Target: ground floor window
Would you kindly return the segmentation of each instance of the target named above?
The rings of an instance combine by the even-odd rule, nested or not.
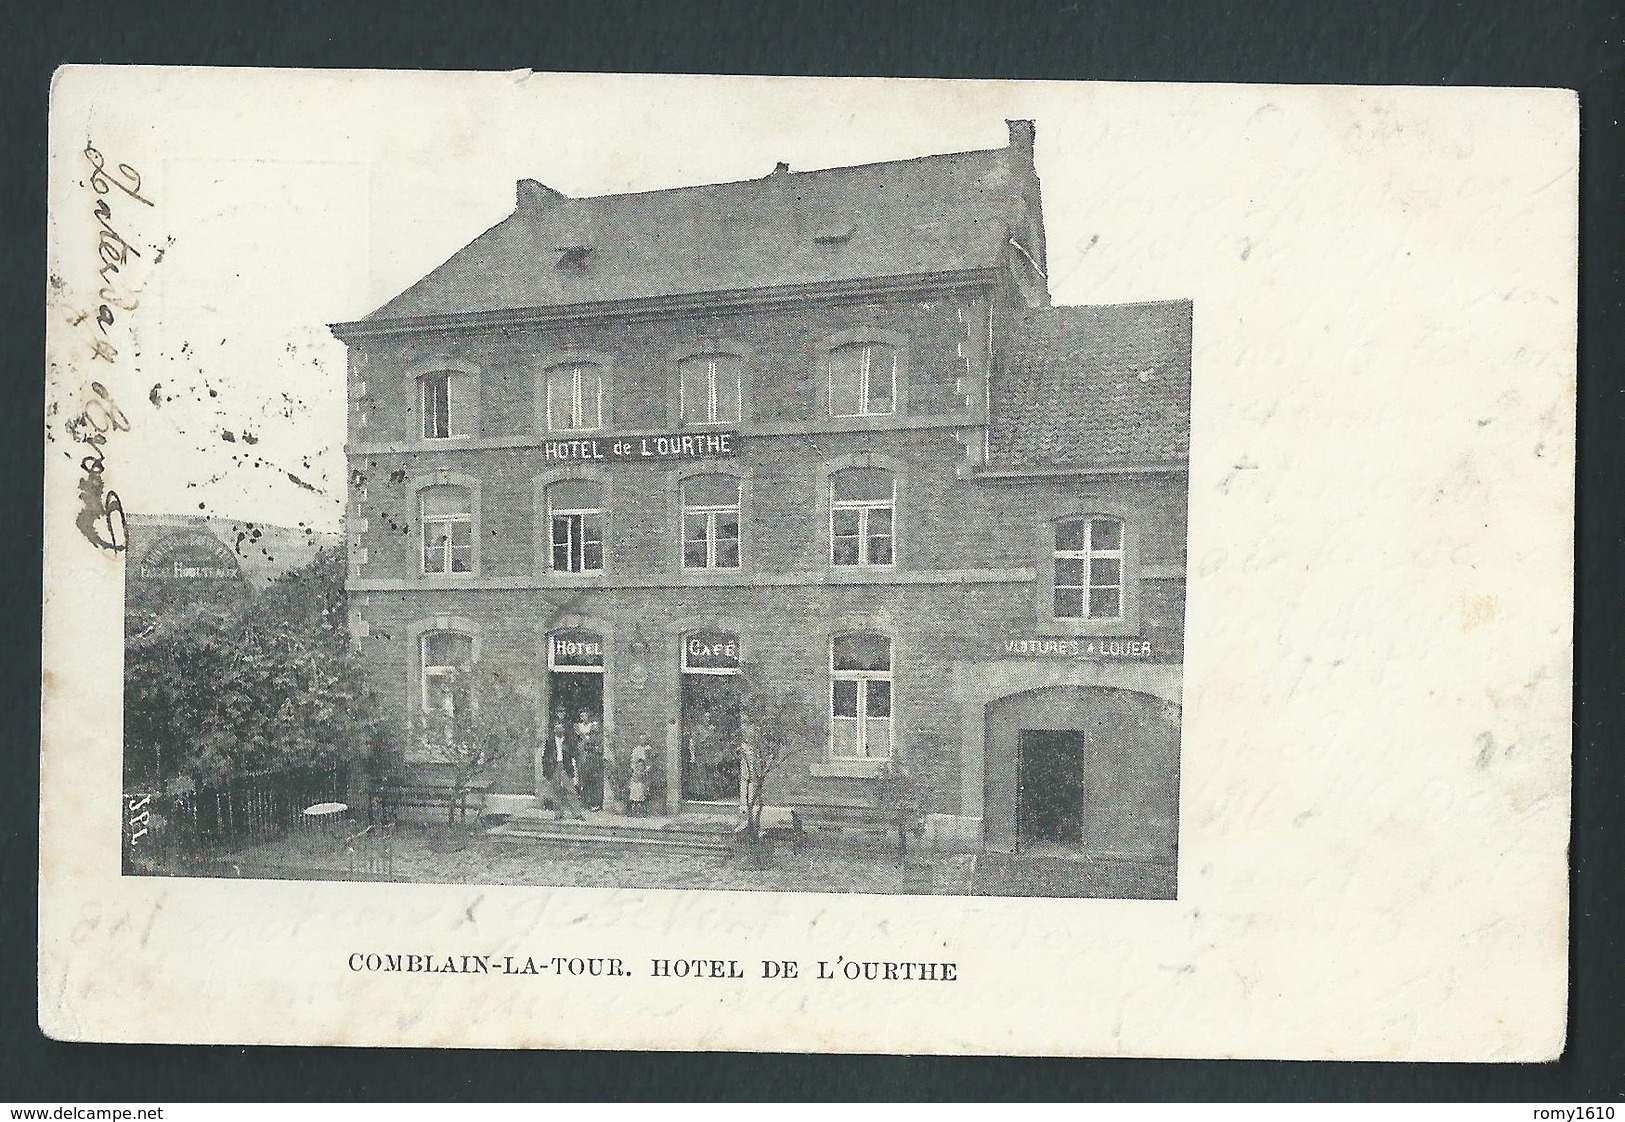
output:
[[[830,756],[836,759],[885,759],[890,757],[893,695],[891,639],[883,635],[865,633],[835,636],[831,645],[831,725]]]
[[[421,707],[424,712],[445,712],[448,716],[466,707],[467,673],[472,666],[473,640],[471,636],[456,631],[443,630],[424,633],[420,641],[421,689]]]

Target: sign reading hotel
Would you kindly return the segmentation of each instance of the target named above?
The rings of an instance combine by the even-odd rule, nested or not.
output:
[[[735,455],[738,445],[738,432],[730,430],[705,432],[605,437],[582,437],[546,440],[541,444],[544,461],[586,462],[603,461],[681,461]]]
[[[229,581],[242,577],[240,565],[232,550],[211,535],[194,531],[184,531],[161,538],[143,555],[139,568],[139,576],[145,580],[174,581]]]
[[[1152,645],[1149,640],[1138,638],[1075,638],[1036,637],[1032,638],[1010,638],[1002,641],[1000,649],[1005,656],[1100,660],[1146,660],[1152,658]]]
[[[591,632],[576,630],[554,632],[549,638],[549,666],[555,671],[602,671],[604,664],[604,649],[601,637]]]

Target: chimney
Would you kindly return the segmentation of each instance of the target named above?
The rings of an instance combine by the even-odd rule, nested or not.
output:
[[[518,180],[516,186],[516,213],[523,213],[529,215],[538,215],[567,199],[565,195],[535,180],[526,178]]]
[[[1023,149],[1029,153],[1033,151],[1035,138],[1035,123],[1031,120],[1006,120],[1009,137],[1009,147],[1013,149]]]

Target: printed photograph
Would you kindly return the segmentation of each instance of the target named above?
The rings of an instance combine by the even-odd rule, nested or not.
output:
[[[366,240],[326,237],[321,220],[283,230],[325,307],[215,343],[210,314],[253,321],[251,273],[269,263],[186,241],[164,250],[160,338],[146,343],[153,413],[184,418],[187,438],[256,488],[177,487],[167,509],[128,499],[124,679],[125,873],[134,875],[389,880],[431,883],[1162,899],[1176,898],[1193,305],[1168,259],[1159,299],[1101,303],[1067,299],[1091,242],[1051,254],[1045,208],[1067,213],[1072,177],[1045,178],[1045,120],[982,121],[1003,140],[876,161],[793,167],[770,147],[739,154],[761,174],[714,181],[648,156],[631,191],[593,190],[535,150],[495,225],[479,207],[435,217],[444,262],[396,279],[386,300],[370,299]],[[327,187],[309,174],[260,185],[294,213],[323,210]],[[406,213],[444,202],[360,177]],[[449,154],[442,175],[470,174]]]
[[[52,89],[40,803],[40,1025],[58,1039],[285,1045],[1549,1061],[1568,1031],[1578,104],[1565,90],[1013,82],[602,74],[65,67]]]

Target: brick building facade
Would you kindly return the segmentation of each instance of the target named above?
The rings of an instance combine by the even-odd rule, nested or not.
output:
[[[521,180],[514,213],[374,314],[332,329],[349,346],[349,585],[353,633],[385,691],[409,715],[432,704],[442,670],[493,659],[533,667],[543,682],[534,758],[507,760],[494,790],[514,807],[544,789],[545,734],[554,714],[587,709],[622,760],[640,742],[655,746],[668,810],[731,799],[730,674],[740,661],[803,701],[823,733],[773,779],[773,803],[864,811],[885,760],[900,759],[928,784],[933,845],[1010,851],[1025,842],[1165,859],[1176,845],[1191,330],[1189,302],[1082,308],[1050,307],[1032,123],[1016,121],[1008,148],[766,177],[748,182],[579,199]]]

